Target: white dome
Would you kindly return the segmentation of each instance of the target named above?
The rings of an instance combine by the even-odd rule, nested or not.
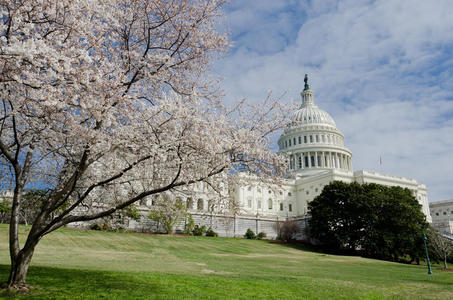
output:
[[[331,116],[325,111],[319,108],[315,105],[306,105],[308,106],[303,106],[292,114],[290,125],[301,125],[310,124],[329,125],[335,127],[337,126]]]

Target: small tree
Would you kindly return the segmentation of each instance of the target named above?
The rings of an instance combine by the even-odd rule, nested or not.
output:
[[[174,198],[167,194],[164,194],[159,197],[155,198],[151,212],[150,212],[147,217],[163,225],[165,229],[168,234],[173,234],[175,225],[186,218],[188,215],[186,205],[182,202],[180,198]]]
[[[279,221],[274,224],[274,228],[277,233],[277,239],[285,241],[289,241],[294,239],[294,235],[298,232],[300,231],[300,226],[295,221],[291,221],[287,220],[288,221]]]
[[[452,242],[443,236],[439,231],[434,228],[430,226],[427,231],[427,237],[428,245],[430,253],[434,255],[433,259],[438,259],[442,261],[444,265],[444,269],[447,269],[447,258],[452,254],[453,250]]]
[[[252,229],[248,228],[245,234],[244,235],[245,238],[248,239],[255,239],[256,237],[256,235]]]
[[[5,197],[0,201],[0,223],[6,223],[8,220],[11,210],[11,205],[9,200]]]

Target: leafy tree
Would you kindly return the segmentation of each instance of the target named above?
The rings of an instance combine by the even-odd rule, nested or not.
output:
[[[290,109],[270,99],[254,107],[241,102],[231,110],[223,106],[216,81],[206,76],[211,60],[228,47],[227,36],[219,31],[216,22],[221,14],[222,0],[181,1],[177,0],[120,0],[98,1],[71,0],[15,1],[0,1],[0,58],[2,65],[0,72],[0,149],[1,187],[9,185],[13,192],[9,232],[11,268],[7,288],[20,288],[24,286],[29,265],[38,242],[47,234],[69,223],[89,221],[109,216],[146,197],[202,181],[220,188],[225,181],[218,175],[228,170],[241,169],[272,175],[273,165],[284,160],[268,150],[269,134],[283,126],[288,115],[282,112]],[[47,196],[38,208],[25,243],[20,246],[18,234],[21,208],[24,204],[24,190],[32,186],[46,186]]]
[[[166,194],[162,194],[161,197],[156,197],[154,201],[152,209],[147,217],[163,225],[165,229],[168,234],[173,234],[175,225],[183,220],[188,217],[187,207],[180,198],[175,198],[170,196]]]
[[[369,217],[367,213],[370,210],[365,207],[370,204],[362,200],[362,188],[360,184],[356,183],[349,184],[341,181],[335,181],[330,184],[325,186],[321,194],[309,203],[309,207],[311,218],[309,221],[309,235],[318,240],[328,248],[334,250],[344,249],[355,250],[362,241],[364,228]]]
[[[245,234],[244,235],[245,238],[248,239],[255,239],[256,237],[256,235],[252,229],[248,228]]]
[[[309,222],[309,234],[327,248],[336,251],[342,250],[355,251],[360,248],[361,253],[367,256],[379,258],[396,260],[405,255],[410,255],[414,260],[422,255],[422,241],[421,236],[427,225],[424,214],[422,213],[420,205],[408,189],[404,189],[400,187],[391,187],[375,184],[362,184],[335,181],[323,188],[323,192],[309,204],[311,218]]]
[[[0,223],[4,223],[7,222],[8,219],[11,211],[11,205],[9,200],[5,197],[0,201]]]

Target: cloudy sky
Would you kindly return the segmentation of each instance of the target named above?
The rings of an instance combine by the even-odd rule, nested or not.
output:
[[[449,0],[330,1],[284,0],[233,0],[224,9],[233,44],[230,52],[216,63],[214,72],[223,78],[223,88],[228,102],[244,98],[252,102],[262,100],[271,90],[274,96],[284,95],[281,102],[300,101],[299,94],[303,88],[303,75],[308,72],[310,86],[315,92],[315,103],[331,115],[345,136],[345,144],[353,152],[353,166],[356,171],[362,169],[411,178],[427,185],[430,201],[453,199],[453,2]]]

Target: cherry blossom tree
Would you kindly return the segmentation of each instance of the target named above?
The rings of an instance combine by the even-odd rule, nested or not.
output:
[[[0,2],[0,97],[1,101],[0,124],[0,189],[10,188],[13,192],[9,233],[11,268],[7,288],[24,288],[28,268],[36,245],[47,234],[69,223],[87,221],[108,216],[147,197],[203,181],[219,190],[225,184],[223,175],[245,170],[262,175],[275,174],[274,165],[281,163],[280,159],[268,150],[270,134],[285,124],[285,108],[269,99],[255,107],[240,103],[232,109],[222,105],[215,82],[206,73],[213,58],[228,49],[228,38],[216,28],[221,16],[221,0],[116,0],[102,1],[80,0],[6,0]],[[20,246],[18,236],[19,212],[24,200],[24,188],[45,189],[40,206],[24,244]]]

